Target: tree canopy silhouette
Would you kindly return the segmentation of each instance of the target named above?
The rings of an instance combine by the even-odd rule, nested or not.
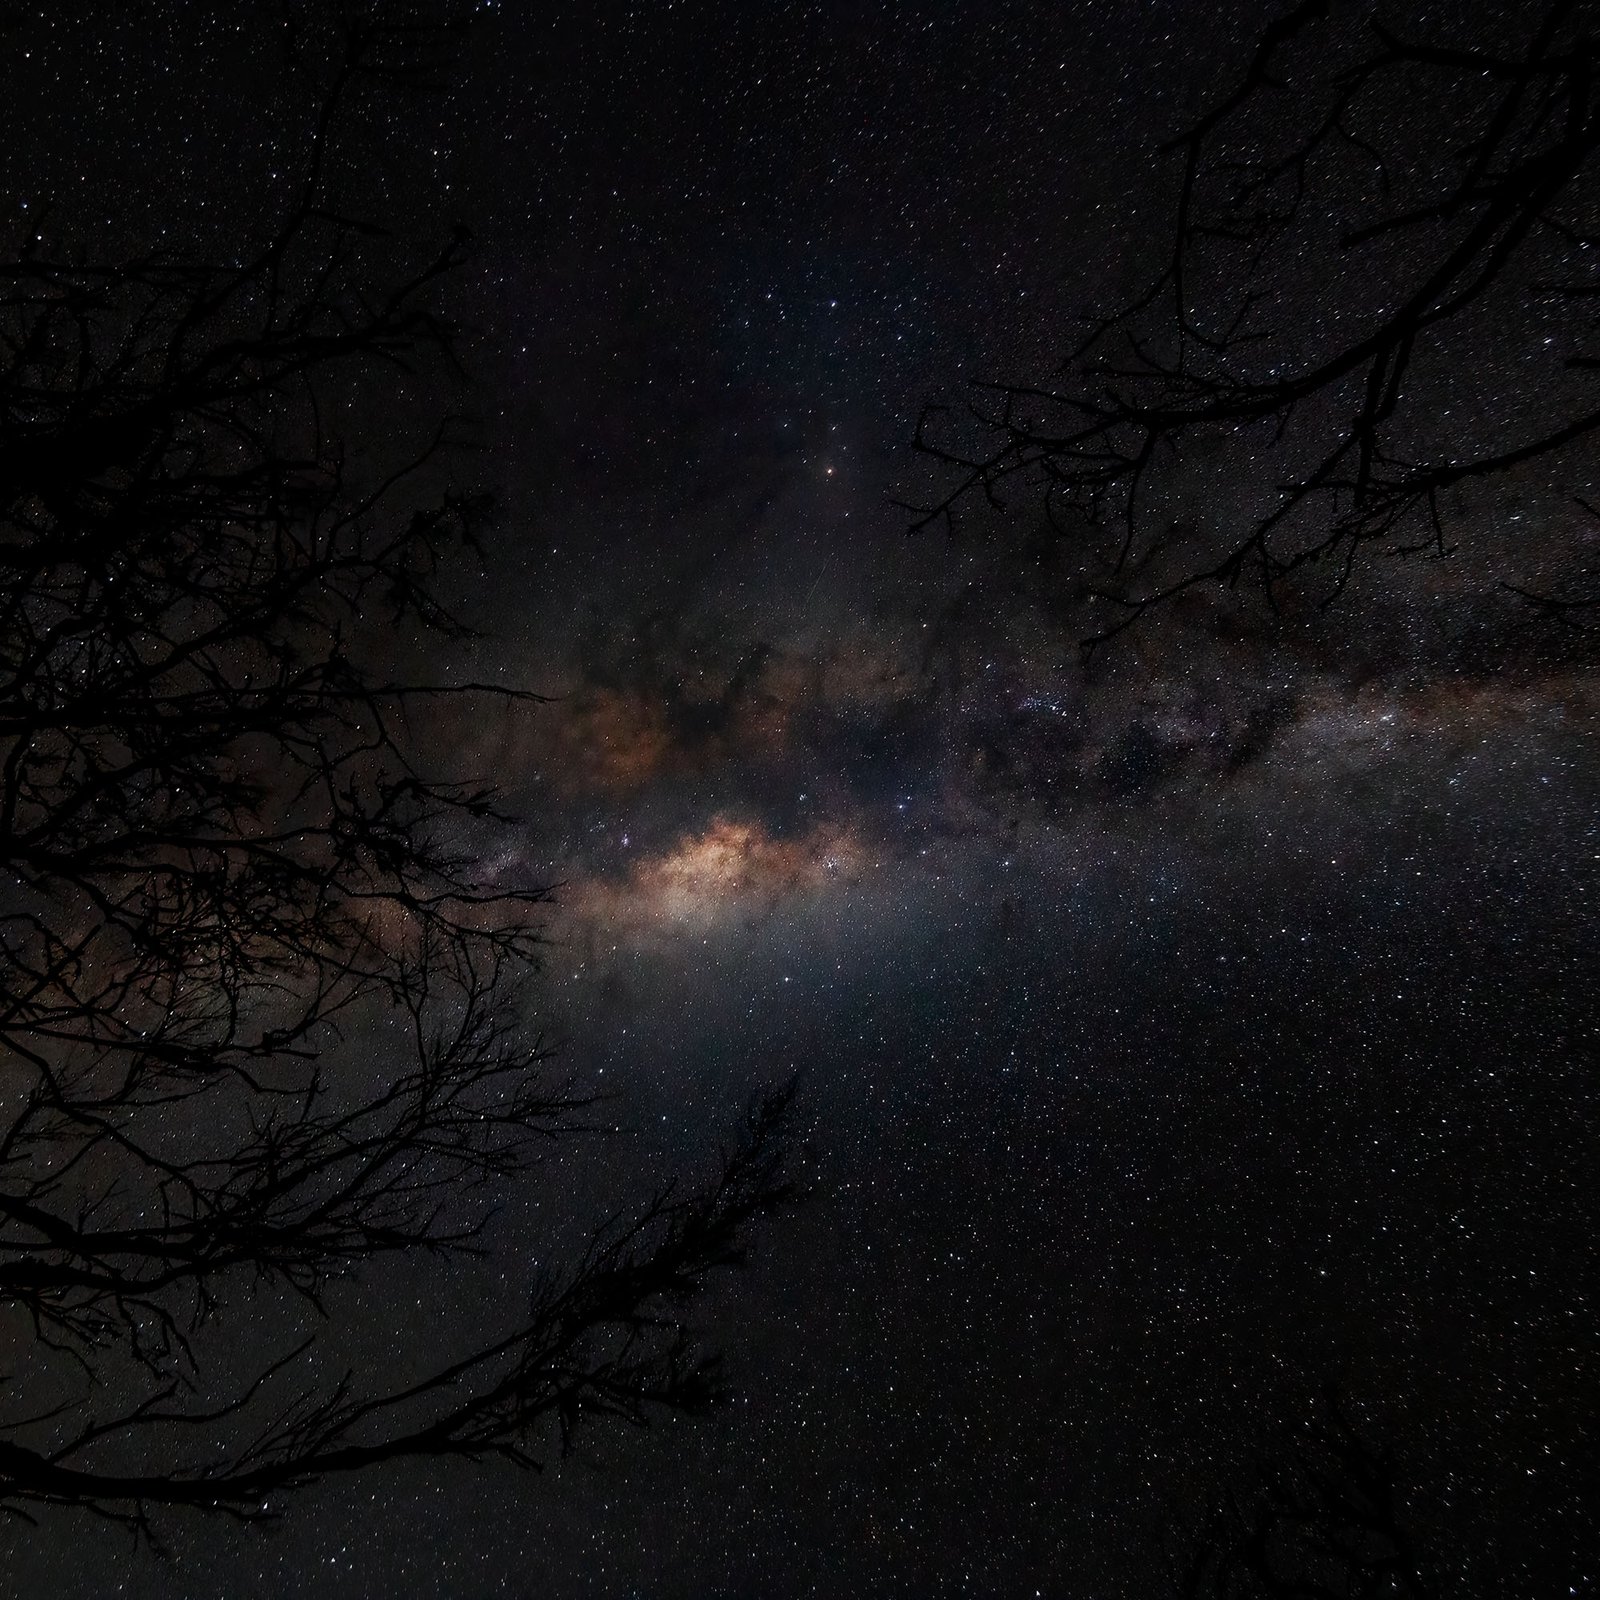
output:
[[[1171,1591],[1184,1600],[1401,1600],[1430,1600],[1436,1591],[1412,1533],[1405,1526],[1391,1451],[1367,1440],[1330,1388],[1309,1415],[1256,1455],[1244,1484],[1215,1499],[1172,1568]]]
[[[1040,496],[1050,527],[1077,552],[1095,640],[1114,634],[1173,597],[1207,585],[1253,585],[1274,605],[1294,589],[1330,601],[1369,551],[1448,554],[1472,485],[1491,479],[1566,484],[1568,531],[1592,531],[1584,452],[1600,428],[1599,237],[1594,230],[1600,132],[1594,7],[1581,0],[1433,15],[1424,27],[1403,7],[1302,0],[1265,31],[1241,74],[1167,151],[1175,166],[1170,247],[1142,293],[1112,314],[1096,317],[1049,382],[979,382],[966,409],[929,408],[916,442],[939,465],[941,490],[912,509],[921,528],[974,501],[1000,507],[1013,489]],[[1600,578],[1575,560],[1550,571],[1546,551],[1529,547],[1505,584],[1554,614],[1574,619],[1600,602]]]
[[[0,1504],[79,1504],[142,1524],[159,1503],[259,1513],[297,1483],[399,1457],[497,1457],[525,1464],[587,1416],[700,1405],[713,1393],[713,1365],[692,1334],[685,1305],[712,1270],[738,1260],[748,1224],[789,1196],[781,1165],[782,1094],[763,1102],[709,1181],[656,1192],[560,1259],[554,1240],[529,1251],[520,1318],[395,1378],[316,1356],[350,1302],[329,1288],[352,1277],[380,1296],[393,1258],[473,1253],[497,1198],[591,1120],[583,1095],[557,1073],[528,1017],[524,984],[539,960],[538,889],[505,889],[478,866],[504,817],[490,788],[440,777],[417,760],[407,715],[441,698],[531,700],[525,692],[396,674],[396,658],[433,659],[474,631],[440,599],[446,564],[470,558],[488,503],[453,482],[464,429],[451,417],[411,435],[393,391],[438,395],[455,337],[435,290],[462,258],[460,238],[421,258],[329,198],[328,155],[350,95],[435,73],[445,40],[431,25],[349,13],[326,60],[319,119],[277,215],[249,245],[148,249],[105,264],[52,246],[31,220],[0,267],[0,1045],[0,1295],[11,1380],[0,1394]],[[308,1335],[289,1334],[295,1300],[316,1312]]]

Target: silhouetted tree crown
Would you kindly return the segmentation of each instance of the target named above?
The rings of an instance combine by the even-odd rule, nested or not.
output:
[[[316,1360],[316,1332],[273,1348],[254,1322],[253,1294],[338,1314],[328,1286],[354,1274],[381,1290],[384,1258],[472,1253],[494,1202],[590,1119],[531,1029],[523,988],[538,959],[537,890],[503,888],[480,871],[485,837],[506,823],[488,787],[441,779],[414,758],[407,715],[440,698],[531,700],[498,687],[409,681],[388,664],[469,638],[474,630],[439,599],[440,571],[471,555],[488,503],[451,483],[462,426],[449,416],[410,438],[383,400],[400,383],[438,394],[454,339],[435,290],[462,258],[461,238],[400,271],[405,245],[332,205],[324,176],[350,96],[435,75],[450,43],[436,26],[362,8],[329,31],[320,119],[261,236],[209,257],[197,247],[156,249],[106,263],[52,249],[31,220],[0,268],[0,980],[0,1287],[15,1365],[0,1408],[0,1502],[82,1504],[141,1523],[157,1503],[260,1511],[296,1483],[402,1456],[532,1459],[585,1416],[700,1405],[713,1393],[713,1365],[692,1337],[685,1308],[710,1270],[738,1260],[747,1226],[790,1194],[779,1167],[782,1095],[763,1103],[711,1182],[657,1193],[570,1255],[529,1268],[520,1318],[397,1383]]]
[[[1113,634],[1173,597],[1206,585],[1253,585],[1273,604],[1293,590],[1330,600],[1369,551],[1447,554],[1474,484],[1497,479],[1567,484],[1567,532],[1591,526],[1585,453],[1600,427],[1600,348],[1592,310],[1600,293],[1600,237],[1594,230],[1600,132],[1595,9],[1582,0],[1430,12],[1424,22],[1407,7],[1303,0],[1266,29],[1240,74],[1167,152],[1176,169],[1170,247],[1144,292],[1118,311],[1095,318],[1049,382],[979,382],[967,408],[931,407],[916,438],[943,474],[939,493],[914,509],[920,528],[975,500],[997,507],[1038,494],[1050,526],[1074,549],[1097,640]],[[1549,552],[1532,544],[1507,584],[1552,613],[1574,619],[1597,604],[1596,575],[1569,559],[1550,587],[1528,586]]]
[[[1172,1569],[1172,1592],[1184,1600],[1429,1600],[1437,1593],[1405,1519],[1391,1451],[1371,1443],[1331,1389],[1307,1416],[1258,1453],[1244,1482],[1215,1499]]]

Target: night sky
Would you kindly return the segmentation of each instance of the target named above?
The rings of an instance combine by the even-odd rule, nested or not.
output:
[[[927,487],[910,442],[918,411],[975,375],[1048,372],[1079,309],[1126,295],[1159,247],[1173,176],[1155,152],[1241,63],[1276,4],[1163,0],[659,3],[550,8],[487,0],[442,98],[361,114],[342,182],[419,237],[466,222],[476,245],[451,295],[469,333],[485,475],[505,496],[485,570],[451,580],[487,642],[443,670],[538,688],[550,704],[430,727],[442,758],[501,782],[523,822],[488,867],[505,884],[558,883],[541,1004],[573,1070],[614,1092],[620,1142],[568,1159],[596,1205],[704,1160],[755,1088],[800,1072],[805,1207],[763,1228],[748,1271],[722,1281],[706,1317],[726,1353],[731,1404],[707,1420],[604,1432],[542,1474],[408,1466],[299,1493],[274,1527],[165,1520],[166,1561],[75,1514],[4,1528],[7,1592],[69,1595],[1156,1596],[1183,1523],[1332,1381],[1395,1459],[1410,1518],[1455,1594],[1564,1595],[1596,1592],[1596,921],[1600,689],[1583,636],[1542,628],[1502,589],[1508,519],[1539,516],[1539,496],[1478,520],[1449,564],[1372,562],[1337,607],[1272,619],[1233,596],[1164,611],[1086,662],[1063,606],[1061,557],[1020,502],[1013,516],[912,536],[892,499]],[[258,205],[292,132],[273,34],[223,7],[16,8],[0,102],[5,192],[90,237],[146,238],[187,226],[223,239]],[[421,1267],[362,1287],[357,1348],[369,1363],[478,1318],[481,1287]],[[560,1202],[525,1195],[496,1224],[491,1278],[510,1284]],[[1531,382],[1507,353],[1503,386],[1521,404]]]

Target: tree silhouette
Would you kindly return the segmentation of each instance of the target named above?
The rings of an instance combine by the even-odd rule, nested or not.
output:
[[[1366,1441],[1331,1391],[1324,1394],[1312,1414],[1254,1461],[1248,1485],[1217,1498],[1173,1569],[1172,1589],[1185,1600],[1376,1600],[1380,1597],[1428,1600],[1435,1592],[1401,1515],[1390,1452]]]
[[[1430,30],[1403,20],[1404,8],[1303,0],[1263,33],[1243,74],[1168,151],[1177,165],[1171,249],[1146,291],[1111,315],[1095,318],[1050,383],[979,382],[965,412],[930,407],[919,424],[916,444],[940,466],[941,492],[911,509],[923,528],[973,499],[998,507],[1016,487],[1040,494],[1049,524],[1080,556],[1096,641],[1118,632],[1167,600],[1205,585],[1255,585],[1274,605],[1297,585],[1331,601],[1368,550],[1446,554],[1464,494],[1481,479],[1561,479],[1582,493],[1586,447],[1600,428],[1600,346],[1591,310],[1600,295],[1600,234],[1596,234],[1600,48],[1592,5],[1576,0],[1434,17]],[[1555,589],[1506,586],[1569,620],[1600,603],[1600,576],[1568,562]],[[1583,500],[1568,520],[1592,528],[1595,514]]]
[[[692,1335],[685,1307],[711,1270],[737,1261],[749,1223],[789,1197],[780,1162],[784,1094],[764,1100],[709,1182],[662,1191],[528,1274],[520,1318],[398,1381],[317,1360],[335,1281],[355,1277],[380,1297],[393,1259],[478,1252],[495,1199],[592,1119],[527,1022],[524,987],[539,955],[538,890],[503,888],[478,868],[503,817],[488,787],[437,778],[417,762],[407,719],[440,699],[526,701],[531,695],[473,683],[413,681],[390,663],[472,637],[439,596],[444,565],[470,554],[488,504],[451,484],[464,429],[452,417],[409,439],[398,391],[435,395],[455,336],[434,291],[461,259],[461,239],[423,260],[331,202],[325,173],[341,109],[369,80],[414,81],[436,72],[444,39],[433,26],[354,12],[339,30],[310,147],[278,219],[247,249],[158,249],[103,265],[51,251],[33,223],[0,269],[0,857],[0,1285],[11,1379],[0,1399],[0,1503],[85,1505],[142,1526],[159,1503],[262,1513],[279,1490],[396,1457],[497,1457],[524,1464],[590,1414],[630,1418],[707,1401],[715,1369]],[[312,1337],[279,1336],[298,1303],[314,1311]]]

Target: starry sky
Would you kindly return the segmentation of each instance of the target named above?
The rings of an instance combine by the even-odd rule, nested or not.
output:
[[[487,0],[442,96],[361,114],[342,181],[405,230],[469,225],[475,249],[457,285],[489,475],[505,499],[485,569],[451,578],[485,640],[447,670],[540,689],[548,705],[429,728],[448,759],[497,779],[524,820],[484,866],[506,885],[557,884],[542,1005],[574,1071],[612,1091],[624,1138],[571,1176],[602,1195],[704,1157],[753,1089],[799,1071],[807,1206],[770,1227],[706,1313],[727,1355],[732,1402],[711,1419],[604,1437],[543,1475],[408,1468],[304,1492],[274,1529],[176,1524],[165,1563],[69,1519],[3,1533],[16,1592],[230,1595],[1156,1596],[1180,1524],[1331,1380],[1395,1453],[1410,1516],[1457,1594],[1593,1592],[1595,1406],[1597,715],[1588,642],[1539,627],[1501,590],[1508,519],[1537,516],[1538,496],[1484,518],[1450,563],[1363,570],[1339,607],[1273,619],[1228,595],[1172,609],[1087,661],[1063,604],[1063,557],[1026,515],[913,537],[893,499],[926,486],[910,441],[918,412],[976,374],[1038,375],[1060,355],[1069,318],[1139,282],[1173,186],[1154,148],[1192,117],[1279,7],[1256,0],[868,0],[673,0],[554,9]],[[269,36],[225,9],[168,1],[119,12],[21,6],[7,44],[6,195],[116,238],[238,229],[283,161],[293,121]],[[471,1320],[478,1302],[417,1275],[362,1303],[364,1360]],[[495,1273],[511,1280],[547,1216],[527,1195],[497,1225]]]

